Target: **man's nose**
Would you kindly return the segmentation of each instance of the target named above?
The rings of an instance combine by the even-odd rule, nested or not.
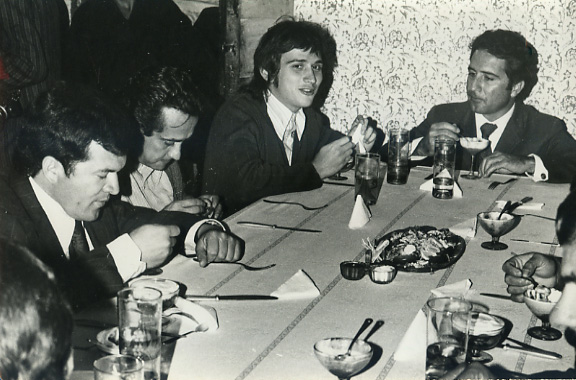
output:
[[[103,190],[112,195],[115,195],[119,193],[119,184],[118,177],[117,173],[109,173],[107,176],[106,184]]]
[[[312,83],[316,83],[317,81],[317,74],[311,67],[307,67],[305,71],[305,76],[304,78],[307,82]]]
[[[473,92],[473,93],[477,93],[481,92],[481,81],[476,77],[475,77],[471,79],[469,85],[469,90]]]
[[[176,143],[170,148],[169,153],[169,157],[174,160],[177,161],[180,159],[181,155],[181,143]]]

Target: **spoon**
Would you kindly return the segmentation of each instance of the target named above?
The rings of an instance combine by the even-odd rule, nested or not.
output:
[[[511,201],[507,201],[503,208],[502,209],[497,219],[498,220],[500,220],[503,213],[510,207],[511,203]]]
[[[346,356],[350,356],[351,354],[351,350],[354,344],[362,333],[368,328],[373,321],[373,319],[371,318],[367,318],[354,337],[351,342],[345,354],[339,354],[335,356],[335,360],[344,360]]]

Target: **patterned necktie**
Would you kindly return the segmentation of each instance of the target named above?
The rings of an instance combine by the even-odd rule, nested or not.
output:
[[[76,259],[83,254],[89,252],[89,247],[84,228],[81,222],[76,220],[74,230],[71,241],[69,247],[69,256],[72,261]]]
[[[296,131],[296,114],[293,114],[290,119],[287,126],[282,139],[286,154],[289,163],[291,163],[292,155],[294,140],[294,135]]]

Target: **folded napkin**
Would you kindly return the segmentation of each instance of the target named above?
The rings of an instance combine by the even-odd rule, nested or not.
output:
[[[364,137],[361,131],[361,127],[359,126],[358,126],[351,137],[351,141],[354,145],[358,145],[358,153],[363,154],[367,153],[365,146],[364,148],[363,137]]]
[[[363,200],[361,194],[357,195],[355,203],[348,226],[351,229],[359,229],[369,222],[370,218],[371,218],[371,214],[368,208]]]
[[[465,299],[469,298],[476,291],[471,290],[472,282],[469,278],[458,282],[442,286],[431,290],[431,293],[436,297],[461,297]]]
[[[426,354],[426,316],[421,308],[417,314],[413,321],[398,345],[394,353],[394,359],[399,362],[405,362],[403,361],[414,362],[414,367],[419,366],[424,370],[424,366]]]
[[[198,325],[202,324],[208,329],[205,331],[213,331],[218,329],[219,325],[216,310],[212,307],[201,305],[178,296],[175,300],[175,306],[179,308],[183,312],[192,316],[196,321],[196,323],[188,318],[182,318],[182,323],[180,329],[181,333],[195,329]]]
[[[459,185],[458,182],[454,181],[453,196],[455,198],[462,198],[463,195],[462,190]],[[425,182],[421,185],[420,186],[420,190],[430,191],[430,193],[433,189],[433,179],[432,179]]]
[[[535,211],[540,210],[544,207],[545,203],[539,202],[534,202],[530,201],[517,207],[516,210],[524,210],[526,211],[530,210]],[[503,208],[507,201],[501,200],[497,200],[496,203],[496,207],[499,211]]]
[[[469,219],[455,225],[449,228],[450,231],[455,234],[460,236],[465,239],[467,238],[471,238],[475,237],[477,230],[477,218],[475,217],[470,219]]]
[[[301,269],[275,291],[271,293],[271,296],[276,296],[280,300],[308,299],[316,297],[321,294],[313,281],[306,272]]]

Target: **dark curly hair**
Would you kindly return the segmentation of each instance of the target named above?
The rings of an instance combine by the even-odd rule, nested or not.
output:
[[[174,108],[191,116],[199,117],[203,110],[204,104],[200,91],[187,71],[173,67],[150,67],[141,71],[131,79],[123,95],[123,102],[128,112],[133,115],[142,133],[147,136],[151,136],[154,131],[159,132],[163,131],[162,108],[167,107]]]
[[[327,29],[319,24],[306,21],[298,21],[284,18],[271,27],[261,38],[254,54],[254,67],[252,80],[245,89],[258,99],[262,98],[270,85],[277,85],[277,77],[280,69],[281,55],[295,49],[301,49],[316,54],[323,60],[323,79],[313,103],[313,107],[321,107],[324,103],[334,80],[334,71],[337,66],[337,52],[336,43],[333,37]],[[259,72],[262,68],[269,73],[268,80],[264,79]]]
[[[28,379],[33,380],[61,380],[67,377],[67,363],[71,353],[71,347],[73,320],[71,308],[60,292],[52,271],[27,249],[0,239],[0,377],[4,380]]]
[[[500,59],[506,60],[505,71],[510,80],[509,89],[514,84],[524,81],[524,87],[520,93],[516,96],[516,101],[524,101],[530,94],[533,88],[538,83],[538,53],[534,46],[530,43],[519,33],[512,31],[498,29],[487,31],[474,39],[470,46],[471,50],[470,59],[477,50],[483,50]]]
[[[98,91],[78,84],[60,82],[53,88],[39,97],[29,113],[24,118],[22,129],[18,134],[15,152],[15,161],[16,168],[30,176],[36,175],[41,169],[43,159],[48,156],[52,156],[62,164],[67,175],[71,174],[75,164],[87,160],[88,148],[92,141],[96,142],[109,152],[119,156],[126,156],[130,150],[136,136],[129,132],[133,129],[124,127],[132,121],[125,113],[111,103]]]

